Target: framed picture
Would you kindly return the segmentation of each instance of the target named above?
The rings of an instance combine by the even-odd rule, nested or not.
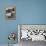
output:
[[[16,19],[16,6],[10,6],[6,8],[5,11],[6,19]]]
[[[37,25],[25,24],[22,24],[18,25],[18,35],[19,33],[18,38],[20,39],[19,42],[22,40],[26,40],[37,41],[46,41],[46,25]]]

